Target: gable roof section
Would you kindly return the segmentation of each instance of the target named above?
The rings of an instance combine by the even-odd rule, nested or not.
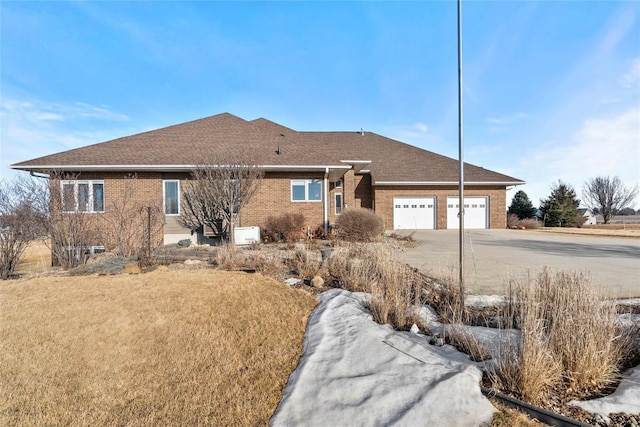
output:
[[[330,168],[335,171],[346,170],[354,164],[370,171],[374,185],[415,185],[422,184],[439,185],[448,184],[457,185],[458,161],[438,154],[369,132],[299,132],[263,118],[247,121],[228,113],[213,116],[42,157],[12,165],[11,168],[36,171],[59,170],[154,170],[168,171],[188,170],[211,159],[222,158],[215,153],[244,151],[254,156],[255,162],[269,170],[319,170]],[[465,183],[509,185],[523,184],[520,180],[492,171],[465,163]]]

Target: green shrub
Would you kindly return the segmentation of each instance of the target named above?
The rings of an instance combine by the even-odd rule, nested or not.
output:
[[[297,213],[285,213],[278,216],[272,216],[268,217],[262,232],[264,242],[292,242],[297,240],[301,237],[303,228],[305,223],[305,218],[303,214]]]
[[[349,241],[369,242],[378,240],[382,235],[384,228],[383,222],[381,218],[376,216],[374,212],[368,209],[350,209],[344,211],[337,220],[336,225],[336,232],[338,237],[344,240]]]

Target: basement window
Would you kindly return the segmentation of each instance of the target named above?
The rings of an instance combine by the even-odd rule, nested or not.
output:
[[[301,179],[299,180],[291,180],[291,201],[294,202],[322,201],[322,181],[317,179]]]
[[[104,212],[104,182],[95,180],[63,180],[61,183],[62,208],[63,212]]]

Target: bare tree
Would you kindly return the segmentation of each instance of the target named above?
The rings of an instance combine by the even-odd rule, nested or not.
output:
[[[75,182],[79,179],[78,174],[54,171],[49,173],[49,186],[47,192],[41,194],[42,204],[49,204],[49,213],[46,223],[50,238],[50,248],[52,253],[53,261],[66,269],[75,267],[85,262],[88,256],[87,250],[92,246],[98,246],[102,240],[97,216],[87,213],[86,201],[80,201]]]
[[[194,168],[191,172],[191,181],[184,182],[182,192],[182,205],[181,214],[178,220],[181,225],[192,230],[207,226],[219,232],[233,244],[235,225],[242,209],[247,205],[258,189],[264,173],[247,155],[241,153],[233,156],[221,157]]]
[[[9,181],[0,181],[0,279],[5,280],[13,275],[20,259],[30,242],[45,235],[44,219],[45,213],[40,210],[37,201],[38,189],[43,186],[29,178],[24,177]]]
[[[121,194],[111,197],[104,214],[101,215],[102,227],[105,237],[105,242],[108,250],[119,256],[130,258],[147,259],[151,256],[151,249],[159,245],[163,227],[163,219],[160,201],[147,197],[141,192],[138,183],[138,178],[136,174],[129,174],[124,177]]]
[[[602,216],[605,224],[609,223],[610,219],[620,210],[629,206],[638,194],[638,184],[631,188],[627,188],[618,177],[601,176],[590,179],[586,182],[582,191],[583,203],[588,207],[593,210],[597,209]]]

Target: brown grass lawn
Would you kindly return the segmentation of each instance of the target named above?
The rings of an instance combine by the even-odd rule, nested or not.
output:
[[[46,277],[0,282],[0,425],[266,425],[280,400],[282,391],[302,352],[302,343],[308,315],[317,302],[314,297],[261,276],[209,270],[159,271],[141,275],[66,277]]]

